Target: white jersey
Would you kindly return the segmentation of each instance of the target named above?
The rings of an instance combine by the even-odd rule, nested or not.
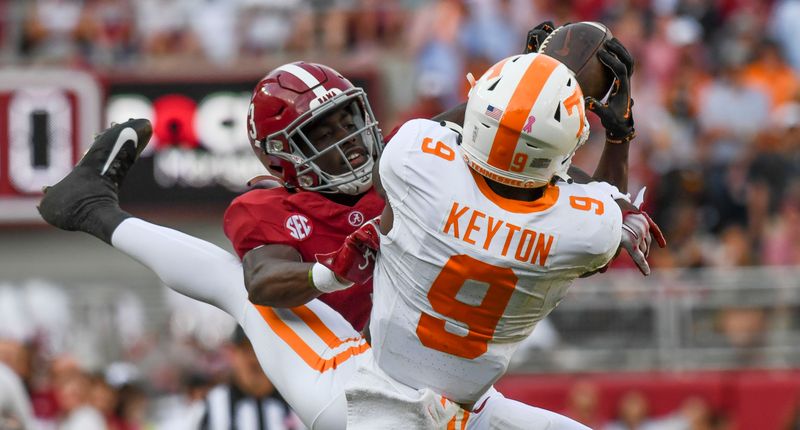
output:
[[[495,194],[483,179],[463,163],[457,133],[430,120],[414,120],[405,124],[386,147],[381,158],[380,178],[394,213],[393,229],[382,240],[374,277],[374,303],[370,326],[372,348],[379,367],[393,378],[409,386],[430,388],[453,401],[467,404],[475,401],[505,372],[513,352],[539,321],[556,307],[575,278],[605,266],[613,257],[621,239],[621,212],[614,199],[620,192],[608,183],[570,184],[562,182],[546,188],[542,197],[534,202],[509,200]]]

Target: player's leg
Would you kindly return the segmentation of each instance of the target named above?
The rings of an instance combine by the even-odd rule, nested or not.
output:
[[[566,430],[591,430],[590,428],[562,415],[543,409],[531,406],[515,400],[506,398],[493,387],[476,402],[474,410],[469,414],[466,427],[453,427],[471,430],[506,429],[513,430],[549,430],[553,429]]]
[[[118,195],[122,182],[151,137],[152,128],[148,120],[138,119],[114,125],[95,138],[90,148],[74,169],[58,183],[45,189],[45,194],[38,208],[41,215],[50,224],[63,230],[87,232],[119,249],[151,269],[170,287],[183,294],[219,307],[239,320],[247,300],[247,293],[243,286],[241,265],[234,256],[214,245],[170,229],[154,225],[133,217],[120,209]]]
[[[231,315],[237,322],[241,322],[245,306],[249,304],[240,261],[235,256],[213,244],[172,229],[150,223],[139,218],[131,217],[121,222],[111,235],[111,245],[153,271],[169,288],[189,297],[212,305]]]
[[[170,288],[223,309],[236,318],[251,341],[262,368],[281,394],[307,426],[313,429],[344,429],[346,425],[346,402],[344,398],[344,386],[354,373],[362,360],[371,358],[371,351],[365,339],[339,314],[319,300],[314,300],[306,305],[290,309],[277,309],[253,305],[248,301],[240,262],[235,257],[214,245],[171,229],[151,224],[136,218],[129,218],[122,222],[112,235],[112,245],[154,271]]]
[[[253,344],[263,370],[308,426],[317,429],[344,429],[346,421],[346,405],[343,394],[344,384],[355,371],[360,360],[371,359],[371,352],[365,340],[337,313],[319,301],[291,310],[276,310],[254,306],[248,302],[240,262],[233,256],[212,244],[170,229],[148,223],[124,212],[119,208],[117,194],[120,184],[150,137],[150,124],[145,120],[135,120],[114,126],[97,138],[86,155],[69,175],[47,191],[38,209],[47,222],[59,228],[90,233],[119,249],[151,269],[169,286],[179,292],[214,305],[232,315],[242,326]]]
[[[338,313],[319,300],[313,300],[306,305],[290,309],[278,309],[252,305],[245,309],[242,326],[254,346],[255,351],[267,374],[284,397],[292,406],[307,426],[314,429],[342,429],[346,428],[347,410],[344,388],[364,361],[372,359],[372,351],[364,338]]]

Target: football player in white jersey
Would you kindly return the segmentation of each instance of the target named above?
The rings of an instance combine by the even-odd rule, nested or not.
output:
[[[531,54],[507,58],[489,69],[470,89],[463,130],[454,131],[429,120],[408,121],[385,148],[375,180],[380,183],[388,203],[384,212],[380,252],[375,271],[371,342],[377,366],[392,379],[413,387],[426,387],[462,405],[473,406],[497,379],[503,375],[519,342],[560,302],[573,280],[607,266],[620,246],[625,218],[635,219],[643,238],[651,227],[663,246],[661,234],[645,214],[639,213],[615,187],[603,182],[580,184],[564,181],[571,157],[589,136],[582,93],[572,73],[562,64],[548,56]]]
[[[251,305],[243,285],[241,265],[235,257],[203,241],[140,220],[120,211],[115,191],[151,135],[148,121],[134,120],[115,126],[101,136],[71,174],[47,192],[40,209],[48,222],[61,228],[91,232],[154,270],[167,285],[194,298],[211,303],[235,317],[256,346],[264,370],[309,427],[318,429],[361,428],[586,428],[564,417],[503,398],[490,385],[503,374],[515,347],[560,300],[572,279],[605,267],[621,244],[632,254],[646,255],[650,245],[650,231],[658,232],[647,216],[629,205],[615,188],[602,182],[580,185],[562,182],[571,157],[588,135],[581,91],[567,67],[548,57],[528,53],[497,64],[472,86],[463,135],[436,123],[418,120],[405,124],[389,145],[379,169],[388,204],[382,226],[381,253],[375,272],[375,306],[372,317],[373,348],[338,314],[316,299],[296,309],[275,309]],[[363,247],[372,232],[367,225],[347,241],[331,265],[336,271],[315,265],[310,282],[320,289],[344,288]]]

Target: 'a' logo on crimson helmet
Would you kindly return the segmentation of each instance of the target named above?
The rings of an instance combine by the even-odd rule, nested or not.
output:
[[[310,221],[306,216],[299,214],[293,214],[285,221],[285,226],[291,236],[297,240],[301,241],[309,237],[312,231],[312,225]]]

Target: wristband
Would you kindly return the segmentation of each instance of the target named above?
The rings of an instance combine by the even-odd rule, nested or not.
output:
[[[352,286],[353,282],[346,281],[342,282],[338,280],[335,273],[327,267],[317,262],[312,265],[312,266],[309,272],[309,277],[312,285],[318,290],[323,293],[329,293],[346,289]]]
[[[615,137],[607,131],[606,134],[606,143],[614,145],[622,144],[631,142],[636,136],[635,129],[631,128],[631,131],[627,135],[620,138]]]

